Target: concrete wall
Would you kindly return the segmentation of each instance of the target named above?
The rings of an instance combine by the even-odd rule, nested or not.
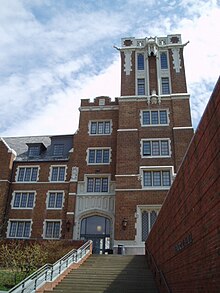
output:
[[[146,244],[150,252],[153,256],[160,270],[162,270],[166,278],[167,282],[173,293],[180,292],[210,292],[214,293],[220,292],[220,199],[220,110],[220,78],[217,83],[207,107],[174,182],[168,194],[154,226],[147,240]]]

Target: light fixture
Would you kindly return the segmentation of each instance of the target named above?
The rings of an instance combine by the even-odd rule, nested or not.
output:
[[[70,231],[71,223],[69,220],[66,222],[66,229],[68,233]]]
[[[103,227],[99,225],[96,227],[97,231],[97,232],[101,232],[102,228]]]
[[[122,221],[122,228],[125,230],[127,226],[128,222],[128,221],[125,217]]]

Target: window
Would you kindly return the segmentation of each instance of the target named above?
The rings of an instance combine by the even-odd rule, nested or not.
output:
[[[65,181],[66,169],[66,167],[64,166],[52,166],[51,173],[50,181]]]
[[[45,234],[44,238],[51,239],[59,239],[60,237],[61,223],[60,219],[59,221],[46,221],[45,224]]]
[[[111,132],[111,121],[91,121],[90,124],[90,129],[89,133],[92,135],[97,135],[110,134]]]
[[[30,238],[31,228],[31,221],[29,220],[10,220],[9,223],[9,228],[8,237],[11,238]]]
[[[153,211],[143,211],[142,214],[142,241],[146,241],[147,237],[148,237],[149,233],[153,226],[156,221],[158,213],[158,211],[151,210]]]
[[[18,170],[17,180],[15,181],[22,182],[36,182],[38,179],[38,167],[19,167]]]
[[[168,64],[167,53],[166,52],[162,52],[160,55],[160,59],[161,69],[168,69]]]
[[[12,208],[19,208],[30,209],[34,207],[35,195],[35,193],[33,192],[15,192],[13,195],[12,204]]]
[[[137,82],[138,89],[137,92],[138,95],[145,95],[145,79],[141,78],[142,79],[138,79]]]
[[[142,126],[146,126],[163,125],[168,125],[168,111],[166,110],[145,110],[147,111],[142,111]]]
[[[87,180],[87,192],[98,193],[104,192],[108,192],[109,190],[109,178],[107,177],[98,177],[94,178],[88,177]]]
[[[47,208],[50,209],[62,209],[63,205],[63,193],[62,191],[60,192],[50,192],[48,193],[47,202]]]
[[[39,156],[40,152],[40,146],[29,146],[28,153],[29,157],[35,157]]]
[[[170,150],[169,143],[169,139],[164,139],[162,140],[143,140],[141,141],[142,145],[142,157],[150,157],[167,156],[165,157],[170,156]]]
[[[171,184],[171,174],[170,170],[144,170],[143,173],[143,187],[149,188],[164,187],[169,187]]]
[[[53,156],[62,156],[64,151],[64,144],[55,144],[53,148]]]
[[[138,70],[144,70],[144,55],[142,54],[138,54],[137,59],[138,66]]]
[[[88,152],[88,164],[109,164],[110,160],[110,149],[89,149]]]
[[[169,79],[168,77],[165,77],[161,79],[162,83],[162,94],[170,94]]]

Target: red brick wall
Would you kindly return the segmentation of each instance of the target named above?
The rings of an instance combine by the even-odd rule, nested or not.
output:
[[[11,178],[12,167],[13,163],[14,155],[8,148],[2,140],[0,140],[0,238],[3,234],[4,236],[4,231],[6,227],[4,224],[5,218],[5,210],[7,202],[7,199],[9,191]]]
[[[183,50],[181,47],[180,52],[180,58],[181,62],[180,65],[181,67],[180,72],[176,72],[174,68],[173,67],[173,60],[171,48],[169,51],[170,69],[171,80],[172,88],[172,93],[186,93],[187,91],[186,80],[185,75],[185,71],[183,55]]]
[[[135,95],[135,53],[133,50],[131,57],[131,71],[129,75],[126,75],[125,70],[124,72],[125,60],[125,56],[124,52],[121,52],[121,96],[126,96]]]
[[[157,77],[157,72],[156,57],[154,56],[150,56],[149,58],[148,56],[149,68],[149,83],[150,95],[152,94],[152,90],[155,90],[156,92],[156,94],[158,94],[158,90]]]
[[[146,244],[149,250],[154,257],[159,268],[162,270],[173,293],[180,292],[188,293],[201,292],[220,292],[220,240],[219,235],[220,211],[220,201],[219,197],[220,193],[220,119],[220,79],[219,79],[212,96],[179,171],[160,212],[157,220],[147,240]]]

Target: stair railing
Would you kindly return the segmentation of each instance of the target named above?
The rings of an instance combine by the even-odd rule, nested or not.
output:
[[[69,252],[53,264],[46,264],[40,268],[35,272],[26,278],[18,284],[8,291],[8,293],[31,293],[36,292],[36,290],[42,286],[47,282],[51,282],[53,281],[63,273],[68,267],[74,263],[78,263],[82,260],[89,254],[91,250],[92,242],[93,241],[89,240],[78,249],[74,249]]]
[[[153,256],[150,252],[146,244],[145,247],[146,253],[148,260],[148,262],[154,274],[154,277],[156,281],[159,286],[165,288],[166,292],[168,293],[172,293],[172,290],[170,289],[165,277],[162,271],[159,269]]]

